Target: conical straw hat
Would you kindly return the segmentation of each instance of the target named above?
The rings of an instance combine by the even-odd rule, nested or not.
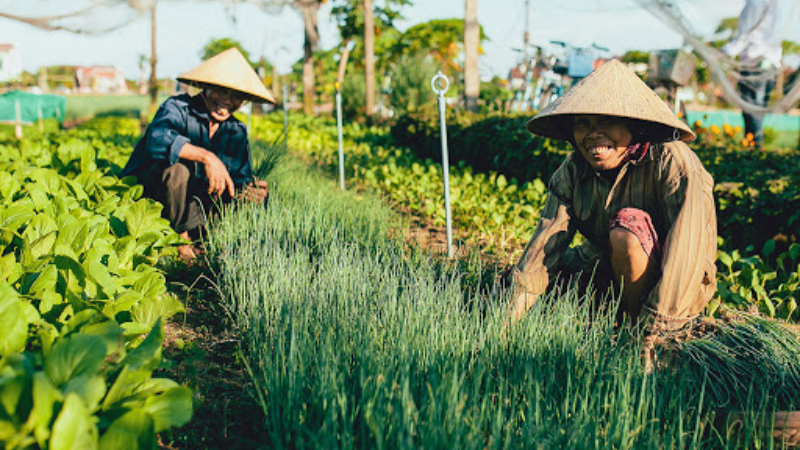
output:
[[[198,66],[180,75],[177,80],[181,82],[192,84],[206,84],[220,86],[245,93],[254,101],[261,101],[275,103],[274,97],[264,85],[249,63],[237,48],[231,48],[207,60]]]
[[[531,119],[526,126],[530,132],[547,137],[572,141],[574,116],[586,114],[615,116],[647,122],[643,124],[642,130],[630,130],[633,132],[642,131],[647,139],[654,141],[672,140],[675,136],[686,142],[695,140],[695,135],[690,128],[673,114],[661,98],[624,64],[616,60],[612,60],[602,65]]]

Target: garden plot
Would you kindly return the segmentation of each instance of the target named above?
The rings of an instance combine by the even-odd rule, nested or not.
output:
[[[751,426],[738,435],[714,424],[715,411],[721,407],[707,393],[707,371],[695,372],[668,367],[647,376],[642,371],[637,338],[625,328],[615,329],[608,314],[590,319],[581,299],[573,290],[541,301],[516,328],[505,332],[505,298],[481,275],[479,264],[449,263],[424,252],[405,248],[392,239],[391,212],[369,197],[337,192],[335,185],[292,163],[281,167],[270,178],[273,184],[268,208],[251,206],[229,211],[212,226],[208,237],[219,286],[236,329],[242,335],[244,360],[249,368],[268,432],[264,442],[267,447],[322,448],[731,448],[772,445],[768,434]],[[770,403],[738,403],[755,411],[768,411]]]

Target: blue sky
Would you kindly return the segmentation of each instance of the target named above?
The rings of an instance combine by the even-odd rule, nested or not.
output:
[[[287,8],[277,15],[270,15],[249,5],[225,7],[224,3],[211,1],[198,2],[170,0],[158,3],[158,40],[159,76],[173,77],[199,63],[201,49],[212,38],[230,37],[239,40],[253,56],[262,54],[282,67],[302,56],[303,22],[296,11]],[[551,40],[560,40],[584,47],[593,43],[610,49],[616,55],[630,49],[648,50],[681,46],[682,38],[636,4],[634,0],[530,0],[530,30],[533,43],[545,45]],[[142,17],[119,30],[96,36],[78,35],[67,32],[47,32],[16,22],[0,18],[0,43],[13,42],[21,51],[24,70],[35,70],[42,65],[67,64],[111,64],[122,68],[127,78],[137,78],[139,55],[149,55],[150,43],[149,19]],[[522,45],[525,11],[525,0],[479,0],[479,19],[489,38],[481,64],[482,76],[498,75],[504,77],[520,55],[512,49]],[[744,0],[695,0],[682,2],[697,32],[709,35],[721,18],[739,15]],[[414,4],[402,11],[406,19],[397,24],[400,29],[435,18],[464,17],[464,0],[413,0]],[[331,0],[321,10],[319,21],[323,48],[331,48],[339,41],[338,32],[329,15]],[[42,14],[42,10],[29,11],[19,6],[22,0],[0,0],[0,10],[13,3],[13,12]],[[53,5],[53,0],[37,0],[39,5]],[[795,33],[800,27],[792,27]]]

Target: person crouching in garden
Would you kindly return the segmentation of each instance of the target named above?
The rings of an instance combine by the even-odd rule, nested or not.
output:
[[[598,292],[605,286],[616,286],[620,295],[619,316],[642,326],[645,331],[644,363],[650,371],[655,337],[690,328],[716,292],[717,223],[713,194],[713,180],[698,158],[684,142],[695,139],[694,133],[674,115],[657,95],[621,62],[613,60],[601,66],[527,123],[528,131],[542,136],[569,141],[575,150],[551,177],[548,196],[537,227],[521,258],[508,272],[507,279],[515,288],[510,307],[510,324],[519,320],[556,279],[566,280],[576,277],[592,277]],[[581,246],[569,248],[577,230],[587,239]]]
[[[196,86],[203,90],[195,96],[183,94],[169,98],[161,105],[123,170],[121,176],[135,175],[144,188],[144,196],[154,199],[163,205],[162,216],[168,220],[175,231],[188,240],[197,239],[199,230],[205,223],[205,213],[216,204],[229,202],[236,196],[253,201],[263,201],[267,195],[266,182],[254,180],[246,126],[232,115],[246,101],[267,102],[274,103],[274,98],[238,49],[232,48],[213,57],[178,77],[178,81]],[[193,245],[188,244],[178,247],[179,256],[186,261],[195,260],[199,249]]]

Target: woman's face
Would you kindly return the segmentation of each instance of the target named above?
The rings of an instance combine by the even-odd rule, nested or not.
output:
[[[575,143],[581,153],[593,168],[597,170],[608,170],[617,168],[622,164],[627,154],[627,148],[632,140],[632,134],[624,120],[613,116],[593,115],[577,115],[574,120],[574,127],[573,134]]]
[[[203,92],[203,97],[208,108],[211,117],[214,121],[221,122],[226,120],[241,106],[244,101],[244,96],[238,92],[233,90],[221,87],[206,87]]]

